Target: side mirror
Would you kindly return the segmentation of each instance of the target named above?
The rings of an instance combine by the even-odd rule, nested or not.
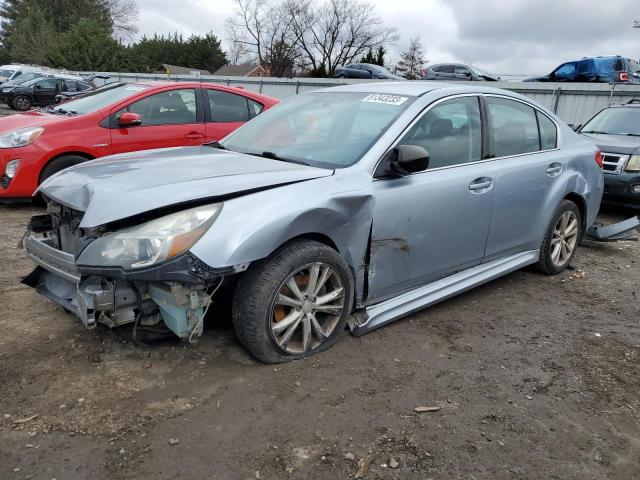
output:
[[[399,145],[388,153],[386,158],[380,164],[375,173],[375,177],[389,177],[387,176],[397,177],[404,176],[426,170],[429,165],[429,155],[426,149],[420,146],[414,145]]]
[[[121,114],[118,120],[119,127],[129,127],[138,126],[142,124],[142,119],[139,114],[132,112],[125,112]]]
[[[373,74],[374,73],[373,69],[370,68],[368,69],[367,70],[369,74]]]

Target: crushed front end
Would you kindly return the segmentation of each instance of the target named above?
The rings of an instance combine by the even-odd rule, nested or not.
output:
[[[31,219],[24,242],[28,255],[36,265],[35,270],[23,280],[24,284],[31,286],[39,293],[59,304],[78,317],[87,328],[93,328],[98,323],[111,327],[134,323],[142,328],[167,328],[180,338],[193,342],[202,334],[204,317],[213,295],[226,275],[235,273],[235,269],[212,269],[187,250],[150,265],[127,269],[114,265],[92,265],[82,261],[84,255],[93,258],[87,248],[99,239],[117,238],[116,233],[126,230],[110,231],[108,227],[85,229],[80,227],[83,213],[52,201],[48,203],[47,215],[37,215]]]

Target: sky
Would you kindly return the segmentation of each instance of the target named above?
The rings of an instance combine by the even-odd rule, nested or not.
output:
[[[549,72],[562,62],[593,55],[621,55],[636,59],[640,58],[640,29],[631,29],[633,18],[640,19],[640,3],[635,0],[495,0],[368,0],[375,5],[377,14],[385,25],[397,28],[400,39],[390,50],[390,59],[395,60],[413,37],[420,36],[429,63],[457,61],[469,63],[497,74],[541,74]],[[224,23],[234,10],[234,0],[137,0],[139,11],[139,35],[145,34],[177,32],[185,34],[202,34],[212,31],[225,42]]]

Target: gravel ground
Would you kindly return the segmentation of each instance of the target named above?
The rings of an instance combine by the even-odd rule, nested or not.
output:
[[[27,220],[36,207],[0,207],[0,253],[4,267],[0,272],[0,470],[1,479],[137,479],[144,478],[305,479],[354,478],[359,471],[369,479],[503,479],[522,478],[631,479],[640,476],[640,330],[638,322],[639,242],[586,243],[577,254],[574,270],[548,278],[525,269],[358,339],[346,334],[335,348],[314,358],[275,367],[256,363],[235,341],[228,316],[214,312],[201,341],[195,346],[170,341],[145,349],[131,343],[128,329],[87,331],[74,317],[18,282],[32,267],[17,245]],[[630,213],[610,211],[602,219],[607,223]],[[421,406],[440,407],[437,411],[418,413],[414,409]]]

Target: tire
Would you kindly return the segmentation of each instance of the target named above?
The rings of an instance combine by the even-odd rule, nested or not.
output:
[[[353,280],[350,269],[338,252],[319,242],[313,241],[298,241],[285,246],[244,274],[239,280],[235,290],[232,309],[233,326],[240,343],[257,359],[266,363],[282,363],[306,357],[323,351],[335,344],[344,331],[353,303]],[[313,292],[309,283],[314,276],[312,269],[316,269],[317,289]],[[337,298],[333,296],[342,286],[342,291]],[[287,303],[278,303],[279,299],[286,299]],[[302,300],[304,294],[308,294],[308,300]],[[330,301],[323,303],[327,297],[333,297]],[[297,307],[287,302],[297,302]],[[297,296],[292,288],[297,288]],[[334,313],[325,313],[328,309]]]
[[[569,200],[563,200],[556,209],[549,224],[542,244],[540,250],[540,257],[536,266],[539,271],[548,275],[555,275],[561,272],[569,266],[574,257],[582,235],[582,219],[581,214],[576,204]],[[567,224],[562,223],[567,218]]]
[[[62,170],[75,165],[88,161],[88,159],[84,157],[77,155],[64,155],[51,160],[42,170],[39,179],[39,185],[43,182],[48,178]]]
[[[24,95],[18,95],[12,99],[12,104],[15,110],[21,111],[25,111],[29,110],[32,106],[33,102],[28,96]]]
[[[343,74],[341,74],[336,77],[339,79],[344,79],[347,77]]]

